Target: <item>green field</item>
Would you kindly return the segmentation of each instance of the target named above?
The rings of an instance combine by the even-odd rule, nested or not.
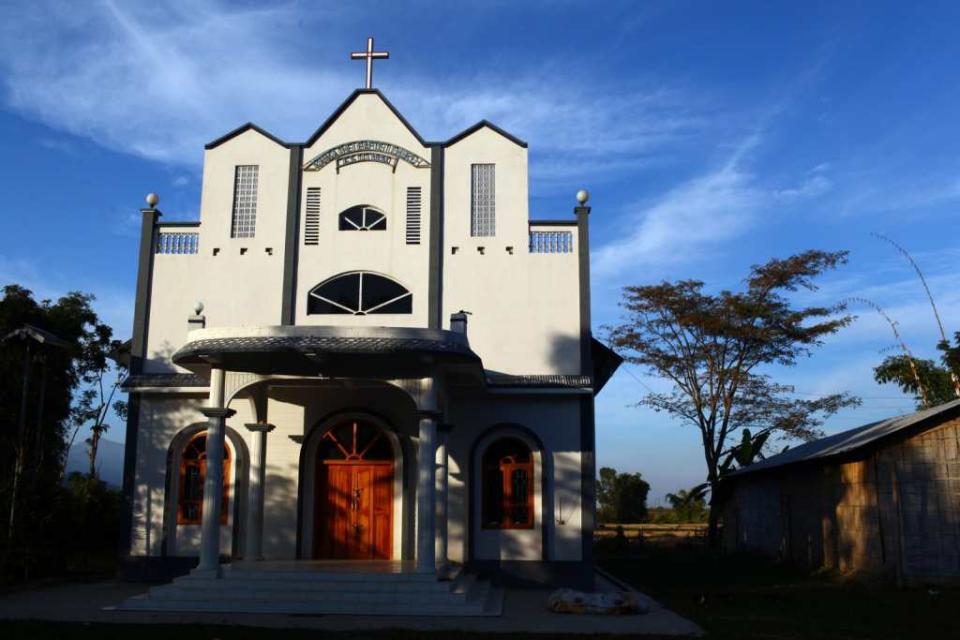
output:
[[[761,559],[745,557],[716,558],[705,552],[701,546],[675,541],[671,544],[647,544],[641,549],[625,548],[611,540],[598,543],[598,561],[601,566],[678,613],[695,621],[713,638],[753,640],[791,640],[799,638],[885,640],[960,638],[960,589],[928,588],[899,589],[892,585],[872,583],[825,573],[811,575],[780,567]]]

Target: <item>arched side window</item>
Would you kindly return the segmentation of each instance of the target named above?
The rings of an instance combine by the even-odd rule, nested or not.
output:
[[[200,432],[189,441],[182,452],[180,466],[179,496],[177,512],[177,524],[184,525],[202,524],[203,497],[207,466],[206,455],[206,432]],[[229,447],[225,446],[223,457],[223,494],[221,502],[220,524],[227,524],[229,511],[229,494],[231,459]]]
[[[307,314],[347,314],[356,315],[379,314],[412,314],[412,293],[397,282],[387,277],[368,272],[356,271],[337,275],[319,284],[308,293]]]
[[[482,463],[482,525],[484,529],[529,529],[534,527],[534,471],[533,456],[529,447],[517,438],[504,438],[491,444],[483,454]]]
[[[339,230],[344,231],[353,231],[386,230],[387,226],[386,218],[386,214],[382,211],[373,206],[364,204],[351,207],[345,210],[339,214]]]

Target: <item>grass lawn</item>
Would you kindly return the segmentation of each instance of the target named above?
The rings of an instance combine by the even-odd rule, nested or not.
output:
[[[835,639],[904,640],[910,638],[960,638],[960,589],[899,589],[891,585],[870,584],[829,574],[803,574],[754,558],[713,558],[700,547],[692,545],[649,544],[640,550],[617,551],[611,542],[598,544],[598,563],[609,572],[623,579],[676,612],[697,622],[713,638],[755,640],[766,639],[789,640],[801,638]]]

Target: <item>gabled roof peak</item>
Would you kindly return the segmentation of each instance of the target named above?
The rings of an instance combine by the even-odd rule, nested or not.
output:
[[[347,108],[362,95],[376,95],[409,131],[418,141],[422,146],[428,146],[429,144],[382,93],[376,88],[369,89],[356,89],[351,94],[311,136],[302,146],[312,146],[320,136],[331,127],[336,120],[345,112]]]
[[[212,149],[249,130],[253,130],[281,146],[289,148],[296,145],[293,143],[289,143],[284,141],[257,125],[251,122],[247,122],[226,134],[206,144],[204,148],[208,150]]]
[[[483,119],[472,126],[457,134],[442,144],[446,147],[454,145],[461,140],[471,135],[482,128],[488,128],[512,142],[523,148],[527,148],[528,144],[524,141],[509,133],[488,120]]]

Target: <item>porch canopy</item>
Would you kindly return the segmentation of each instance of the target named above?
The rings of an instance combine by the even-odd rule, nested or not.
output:
[[[195,372],[204,372],[211,365],[227,370],[242,371],[266,375],[415,378],[429,376],[439,367],[483,384],[484,374],[480,357],[472,351],[464,334],[438,329],[382,327],[280,326],[256,326],[252,327],[221,327],[189,331],[187,342],[172,355],[173,362]]]

